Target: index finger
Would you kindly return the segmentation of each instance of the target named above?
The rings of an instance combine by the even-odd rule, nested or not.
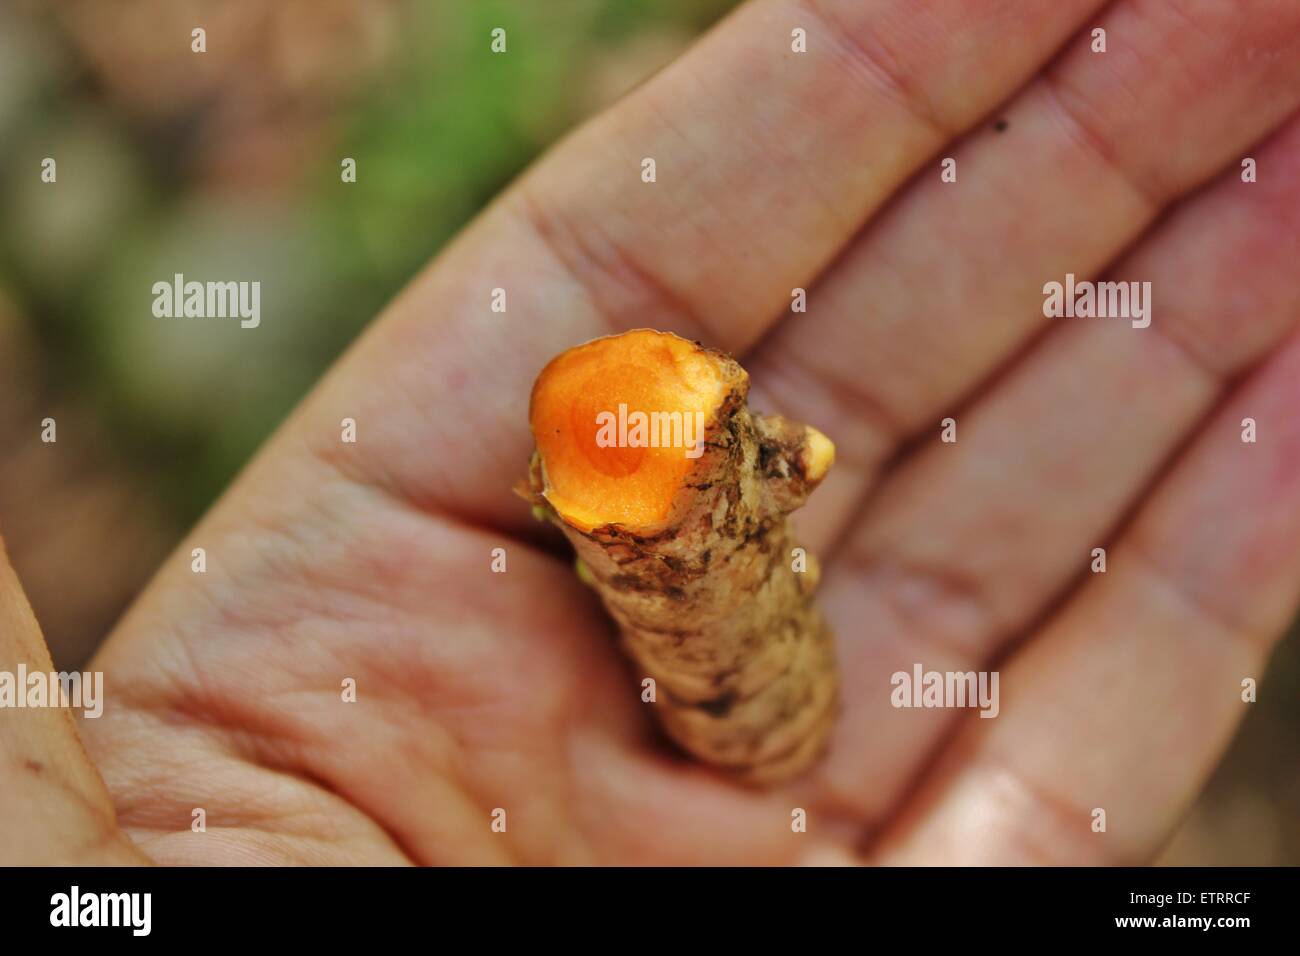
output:
[[[671,330],[737,352],[750,345],[863,223],[946,139],[972,124],[1034,72],[1098,0],[1039,3],[1011,0],[975,5],[962,1],[761,0],[746,4],[676,62],[557,147],[476,222],[394,305],[315,402],[314,427],[328,435],[343,415],[370,417],[366,455],[348,457],[357,474],[411,500],[482,523],[518,528],[519,510],[501,492],[502,476],[518,470],[531,445],[525,424],[528,384],[545,361],[564,348],[601,334],[644,325]],[[387,414],[398,400],[421,408],[416,417]],[[422,412],[451,405],[463,419]]]

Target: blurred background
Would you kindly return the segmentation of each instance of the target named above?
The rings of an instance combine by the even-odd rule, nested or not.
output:
[[[340,351],[447,239],[559,134],[660,68],[734,4],[734,0],[302,0],[0,0],[0,527],[60,669],[83,664],[160,561]],[[1181,864],[1300,864],[1300,637],[1284,643],[1231,751],[1161,860]],[[262,310],[277,317],[250,334],[233,322],[152,323],[152,283],[178,272],[197,278],[262,278]],[[508,30],[508,56],[485,56],[492,28]],[[57,157],[57,188],[39,181],[43,158]],[[358,183],[340,182],[342,158],[358,160]],[[41,420],[57,419],[58,443],[41,443]],[[207,29],[207,53],[191,53],[191,29]]]

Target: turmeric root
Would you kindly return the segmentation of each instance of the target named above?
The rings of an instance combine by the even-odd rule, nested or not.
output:
[[[637,330],[584,343],[557,356],[540,373],[531,395],[530,419],[536,447],[523,493],[562,530],[577,552],[580,574],[595,588],[618,625],[624,650],[655,683],[655,709],[667,734],[686,751],[756,786],[777,783],[805,770],[823,750],[836,710],[837,684],[831,634],[812,601],[817,565],[794,543],[787,515],[802,505],[833,463],[834,446],[816,429],[748,411],[748,374],[729,356],[664,332]]]

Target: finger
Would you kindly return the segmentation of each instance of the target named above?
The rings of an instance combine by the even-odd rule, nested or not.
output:
[[[1231,162],[1300,104],[1300,6],[1281,0],[1252,4],[1248,14],[1232,3],[1120,2],[1097,21],[1107,32],[1108,51],[1095,54],[1087,32],[1004,110],[1005,131],[989,124],[955,149],[957,182],[942,183],[936,162],[856,242],[810,292],[807,313],[775,329],[748,365],[756,381],[767,382],[783,414],[812,422],[835,438],[839,454],[836,472],[802,517],[810,547],[825,550],[899,440],[935,426],[940,417],[1046,324],[1042,311],[1042,284],[1070,272],[1083,279],[1101,269],[1149,225],[1163,206]]]
[[[931,4],[924,14],[902,0],[878,0],[866,4],[841,0],[764,0],[746,5],[677,62],[607,114],[584,127],[526,177],[516,196],[552,252],[581,279],[602,313],[617,322],[657,320],[663,328],[688,323],[727,349],[743,349],[790,300],[791,289],[814,276],[869,215],[935,148],[972,123],[1029,76],[1094,4],[1080,0],[1050,6],[1011,0],[976,7],[951,0]],[[646,157],[656,161],[656,181],[648,186],[636,173]]]
[[[765,0],[745,5],[677,62],[561,144],[486,213],[392,307],[387,317],[333,376],[336,384],[319,398],[314,426],[331,433],[341,417],[366,416],[366,453],[344,458],[358,475],[424,505],[514,530],[527,527],[526,512],[502,493],[502,476],[517,472],[531,445],[526,426],[527,388],[543,363],[564,348],[610,331],[645,325],[672,330],[735,351],[748,346],[892,191],[949,136],[972,123],[1030,75],[1097,0],[1045,4],[1014,0],[979,5],[943,0],[921,15],[907,0],[878,0],[866,5],[838,0]],[[791,51],[793,29],[807,30],[808,53]],[[506,312],[492,312],[493,289],[504,290]],[[642,181],[644,159],[655,160],[655,182]]]
[[[970,720],[941,770],[924,789],[916,810],[887,835],[879,855],[885,861],[1017,862],[1140,861],[1148,859],[1200,790],[1246,710],[1243,680],[1259,680],[1274,643],[1294,617],[1300,596],[1300,356],[1298,336],[1209,422],[1207,429],[1113,551],[1106,575],[1093,578],[1049,627],[1001,670],[1002,714],[995,720]],[[1258,422],[1258,444],[1242,442],[1242,419]],[[1093,830],[1096,809],[1105,810],[1105,833]]]
[[[119,865],[145,862],[117,826],[111,798],[78,740],[70,709],[57,706],[55,694],[62,695],[62,687],[52,676],[55,672],[35,618],[0,541],[0,780],[0,865]],[[70,701],[102,709],[102,680],[97,693],[90,681],[84,689],[89,696]]]
[[[1234,171],[1176,211],[1107,278],[1151,282],[1152,323],[1142,330],[1123,319],[1061,319],[1035,348],[971,409],[958,415],[956,444],[934,442],[888,477],[858,533],[846,545],[827,575],[824,598],[839,620],[859,622],[840,632],[840,655],[849,685],[878,686],[882,675],[910,671],[916,661],[940,670],[968,670],[994,657],[1088,566],[1127,510],[1235,376],[1265,355],[1300,322],[1300,285],[1289,266],[1300,253],[1300,124],[1300,117],[1255,155],[1268,171],[1267,182],[1244,184]],[[877,817],[898,795],[953,720],[952,711],[895,711],[885,691],[850,698],[826,772],[836,794],[859,812]]]

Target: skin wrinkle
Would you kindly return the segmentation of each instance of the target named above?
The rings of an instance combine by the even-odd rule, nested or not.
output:
[[[1080,107],[1073,105],[1072,94],[1066,80],[1054,71],[1046,71],[1039,85],[1047,101],[1054,109],[1054,115],[1075,141],[1116,177],[1145,206],[1146,222],[1154,220],[1162,209],[1174,198],[1176,191],[1168,188],[1158,188],[1155,184],[1146,182],[1121,162],[1115,147],[1098,132],[1093,121],[1084,119],[1085,113]]]
[[[1153,333],[1151,337],[1166,347],[1169,352],[1175,354],[1191,373],[1201,379],[1215,392],[1219,392],[1230,384],[1232,372],[1215,366],[1213,359],[1196,348],[1190,338],[1172,330],[1184,327],[1178,324],[1170,325],[1153,322],[1147,328],[1142,330],[1144,334]],[[1110,281],[1116,281],[1113,276]]]
[[[57,766],[47,768],[46,764],[31,757],[13,760],[14,768],[22,773],[12,775],[21,779],[25,777],[39,781],[42,790],[52,789],[71,803],[79,818],[90,823],[89,831],[93,834],[94,847],[98,848],[109,842],[108,837],[116,834],[116,822],[111,806],[106,806],[85,791],[84,787],[73,781]]]
[[[764,378],[766,390],[779,398],[788,393],[816,390],[826,394],[829,401],[851,412],[857,418],[863,420],[874,434],[878,445],[885,449],[894,447],[910,432],[883,396],[876,396],[865,383],[845,380],[833,373],[820,373],[813,370],[804,358],[793,352],[789,352],[780,374]],[[883,455],[855,460],[849,457],[849,463],[864,473],[872,470],[883,461]],[[846,447],[843,442],[837,442],[837,461],[844,461]],[[850,453],[855,450],[850,444],[847,449]]]
[[[649,302],[650,306],[637,308],[637,314],[661,312],[672,320],[666,323],[674,327],[692,329],[695,337],[707,335],[705,326],[689,304],[678,292],[641,267],[608,236],[602,236],[612,259],[603,259],[592,251],[589,241],[578,238],[578,234],[568,227],[560,214],[547,208],[524,186],[518,191],[516,207],[530,230],[592,303],[596,313],[604,319],[610,335],[624,330],[624,323],[619,320],[629,311],[621,300],[611,307],[609,293],[600,291],[606,282],[612,282],[617,289],[628,289],[632,293],[625,298],[632,303]]]
[[[878,578],[877,572],[885,558],[860,556],[855,553],[848,565],[862,567],[865,586],[897,625],[897,631],[952,660],[979,664],[989,648],[1008,633],[980,577],[963,572],[955,566],[920,564],[895,558],[888,559],[885,586],[871,586]],[[899,596],[900,577],[903,583],[918,582],[925,593],[924,607],[918,607],[915,599],[908,601]],[[951,620],[967,621],[966,633],[958,637],[949,628],[921,627],[920,622]]]
[[[862,75],[869,77],[872,85],[921,126],[930,138],[939,143],[947,142],[955,138],[961,131],[957,124],[940,118],[934,103],[906,79],[907,73],[876,37],[849,29],[823,0],[797,0],[797,4],[823,26]]]
[[[1250,623],[1232,614],[1197,591],[1179,584],[1179,576],[1170,574],[1165,569],[1159,553],[1151,548],[1140,532],[1129,537],[1122,556],[1133,566],[1146,569],[1147,576],[1161,590],[1192,610],[1192,615],[1214,623],[1216,628],[1228,636],[1245,644],[1254,656],[1261,660],[1266,660],[1273,640]]]
[[[333,804],[344,805],[369,827],[377,824],[376,819],[345,797],[325,778],[312,769],[310,735],[290,738],[291,724],[279,723],[283,712],[254,701],[244,708],[231,708],[237,700],[220,691],[213,692],[208,702],[188,690],[172,698],[159,697],[146,707],[137,709],[170,729],[179,725],[202,736],[220,747],[219,757],[228,760],[232,766],[262,770],[303,785],[311,795],[311,800],[324,806]],[[269,834],[288,837],[298,836],[280,826],[266,825],[286,817],[284,805],[247,817],[239,816],[247,804],[242,802],[233,806],[222,806],[219,818],[226,826],[236,819],[240,828],[260,829]],[[132,812],[124,815],[124,826],[131,831],[146,831],[156,836],[179,835],[157,823],[145,823]],[[394,832],[385,831],[393,845],[408,860],[416,859]],[[269,722],[260,729],[249,717],[254,714]],[[305,793],[298,801],[302,807],[307,800]]]
[[[981,772],[1005,781],[1019,794],[1028,799],[1028,809],[1049,823],[1031,839],[1020,844],[1029,854],[1031,865],[1057,866],[1082,859],[1102,863],[1106,857],[1095,853],[1096,843],[1087,840],[1093,835],[1090,830],[1080,830],[1079,821],[1091,820],[1091,808],[1078,805],[1063,795],[1056,793],[1047,784],[1031,779],[1028,774],[1000,756],[994,748],[988,747],[978,751],[985,761]],[[1121,865],[1126,861],[1135,864],[1127,852],[1112,856],[1109,862]],[[1059,852],[1062,841],[1073,844],[1073,853],[1068,855]],[[1026,833],[1035,834],[1034,828],[1025,828]]]

